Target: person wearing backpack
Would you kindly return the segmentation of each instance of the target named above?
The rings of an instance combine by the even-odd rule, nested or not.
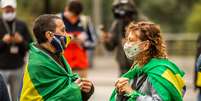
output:
[[[71,0],[66,6],[63,12],[57,16],[60,16],[64,23],[66,28],[66,32],[72,37],[72,40],[67,48],[64,52],[64,55],[71,67],[73,71],[77,73],[82,77],[87,77],[87,75],[88,67],[92,66],[93,57],[93,53],[96,43],[96,33],[93,25],[89,17],[87,16],[81,15],[82,11],[83,11],[83,7],[82,3],[78,0]]]

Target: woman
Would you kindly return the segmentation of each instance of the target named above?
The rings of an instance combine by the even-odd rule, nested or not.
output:
[[[160,28],[156,25],[152,23],[148,22],[140,21],[142,22],[132,23],[126,29],[127,37],[126,41],[124,45],[124,50],[127,57],[128,58],[135,61],[132,66],[131,69],[115,82],[115,89],[112,94],[110,101],[181,101],[185,91],[185,86],[184,82],[182,78],[184,76],[184,72],[177,67],[174,63],[170,61],[167,57],[166,49],[161,36]]]

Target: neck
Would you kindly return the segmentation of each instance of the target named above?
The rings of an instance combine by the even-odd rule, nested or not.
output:
[[[53,53],[55,53],[56,50],[51,44],[47,43],[43,43],[39,45],[41,46],[49,51]]]

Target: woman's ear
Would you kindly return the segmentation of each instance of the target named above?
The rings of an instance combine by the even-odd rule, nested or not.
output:
[[[148,41],[147,40],[144,44],[144,50],[148,50],[150,45],[150,42]]]
[[[53,36],[53,32],[49,31],[46,31],[45,33],[45,37],[49,40],[47,41],[51,41],[54,35]]]

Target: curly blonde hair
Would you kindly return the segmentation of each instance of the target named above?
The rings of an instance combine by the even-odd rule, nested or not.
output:
[[[151,22],[143,21],[139,21],[141,22],[136,22],[136,23],[134,22],[130,23],[126,29],[126,33],[128,34],[129,33],[136,33],[134,32],[139,31],[140,33],[139,39],[142,41],[149,41],[149,48],[145,51],[142,52],[135,57],[135,63],[136,63],[140,66],[142,66],[146,64],[151,58],[167,58],[166,46],[165,45],[163,39],[161,35],[160,28],[159,26]]]

